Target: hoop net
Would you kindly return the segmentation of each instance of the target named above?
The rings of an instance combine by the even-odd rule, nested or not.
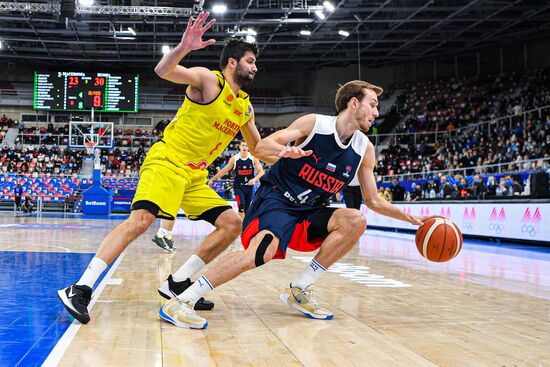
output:
[[[92,155],[94,154],[94,150],[96,145],[96,143],[92,141],[87,141],[84,143],[86,147],[85,148],[87,152],[88,155]]]

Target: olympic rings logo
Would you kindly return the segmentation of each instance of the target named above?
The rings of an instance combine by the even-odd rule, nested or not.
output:
[[[471,232],[473,228],[473,226],[471,222],[463,222],[462,227],[465,231],[467,231]]]
[[[527,233],[530,237],[534,237],[538,232],[539,229],[538,226],[534,226],[530,224],[523,224],[521,228],[522,233]]]
[[[503,225],[498,223],[491,223],[489,224],[489,228],[492,232],[493,231],[498,234],[502,233],[503,229]]]

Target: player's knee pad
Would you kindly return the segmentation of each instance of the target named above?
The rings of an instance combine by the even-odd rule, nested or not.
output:
[[[263,239],[260,242],[256,251],[255,258],[255,263],[256,267],[259,267],[264,264],[264,256],[267,250],[273,239],[273,235],[268,233],[269,234],[264,235]]]

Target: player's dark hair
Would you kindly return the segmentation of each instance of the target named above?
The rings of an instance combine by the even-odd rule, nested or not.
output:
[[[256,55],[258,51],[257,44],[248,42],[243,39],[230,38],[225,40],[224,48],[223,48],[220,59],[220,68],[223,70],[227,65],[230,58],[237,60],[237,62],[244,56],[245,52],[250,51]]]
[[[344,111],[347,107],[348,102],[354,97],[361,101],[365,95],[364,93],[364,89],[370,89],[374,91],[378,96],[384,92],[382,88],[367,82],[359,80],[356,80],[348,82],[339,88],[336,94],[335,101],[335,106],[338,113]]]

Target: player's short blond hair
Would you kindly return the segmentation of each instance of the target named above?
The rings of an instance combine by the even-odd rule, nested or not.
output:
[[[347,107],[348,102],[354,97],[361,101],[365,95],[363,90],[368,89],[372,90],[376,93],[377,97],[383,93],[383,89],[380,87],[364,81],[359,80],[355,80],[346,83],[338,89],[335,99],[335,106],[338,113],[344,111]]]

